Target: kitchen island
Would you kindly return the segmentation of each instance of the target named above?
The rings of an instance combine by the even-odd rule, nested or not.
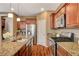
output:
[[[18,50],[19,52],[22,47],[27,45],[29,41],[34,37],[30,36],[26,39],[24,39],[26,40],[22,42],[18,42],[8,41],[4,41],[0,43],[0,56],[14,56],[17,52],[18,54]]]

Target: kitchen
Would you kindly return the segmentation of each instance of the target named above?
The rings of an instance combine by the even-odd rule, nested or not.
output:
[[[22,17],[20,16],[21,21],[17,21],[16,18],[17,20],[17,16],[14,12],[13,14],[13,18],[8,18],[7,19],[7,14],[3,15],[3,13],[1,14],[0,19],[0,39],[1,39],[0,42],[0,55],[5,56],[31,56],[32,51],[30,54],[31,48],[34,45],[40,45],[50,48],[51,51],[49,55],[39,55],[42,56],[79,56],[79,4],[77,3],[60,3],[62,4],[56,3],[51,3],[52,7],[56,9],[54,11],[50,10],[44,11],[44,8],[40,8],[42,9],[41,13],[38,14],[38,15],[31,17],[22,16]],[[6,38],[4,38],[4,41],[2,36],[1,23],[2,23],[1,20],[4,19],[8,20],[7,24],[8,23],[9,24],[8,26],[9,28],[8,30],[7,27],[6,25],[5,28],[6,30],[12,33],[8,33],[9,35],[13,35],[11,39],[11,41],[10,41]],[[30,28],[30,25],[28,25],[28,27],[27,26],[26,24],[35,24],[35,29],[31,32],[35,33],[35,35],[31,35],[33,34],[29,31],[31,29],[27,29]],[[7,35],[3,35],[4,37],[8,35],[6,34]],[[20,9],[19,8],[20,7],[18,4],[19,7],[16,8]],[[33,56],[37,56],[36,54]],[[12,22],[13,23],[10,23],[8,22]],[[57,5],[56,6],[56,7],[53,6]],[[19,11],[18,9],[18,13]],[[6,17],[4,17],[5,15]],[[9,25],[10,25],[11,25],[10,27]]]

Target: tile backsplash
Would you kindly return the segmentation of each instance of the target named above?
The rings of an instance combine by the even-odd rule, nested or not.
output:
[[[56,30],[52,30],[48,32],[51,33],[52,31],[52,35],[54,33],[56,33],[68,32],[74,33],[74,37],[75,41],[79,40],[79,29],[58,29]]]
[[[79,38],[79,29],[59,29],[54,32],[60,33],[65,32],[69,32],[74,33],[75,37],[78,38]]]

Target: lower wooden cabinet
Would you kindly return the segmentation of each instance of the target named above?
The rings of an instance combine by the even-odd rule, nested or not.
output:
[[[63,48],[61,46],[57,45],[57,56],[71,56],[71,54],[69,53]]]
[[[31,46],[27,45],[29,46],[24,45],[14,56],[30,56],[31,54]]]
[[[13,56],[18,56],[18,51],[17,53]]]
[[[13,56],[31,56],[31,52],[32,54],[31,49],[31,48],[33,44],[33,39],[30,39],[21,49]]]
[[[26,49],[26,45],[25,45],[14,55],[17,56],[25,56],[26,55],[25,51]]]
[[[18,53],[19,56],[24,56],[26,54],[24,53],[26,49],[26,45],[24,45],[20,50]]]

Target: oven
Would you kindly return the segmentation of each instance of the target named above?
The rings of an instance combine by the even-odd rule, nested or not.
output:
[[[55,56],[56,54],[56,45],[55,47],[56,43],[55,44],[54,40],[51,39],[53,38],[49,38],[48,41],[48,45],[52,50],[52,55]]]

